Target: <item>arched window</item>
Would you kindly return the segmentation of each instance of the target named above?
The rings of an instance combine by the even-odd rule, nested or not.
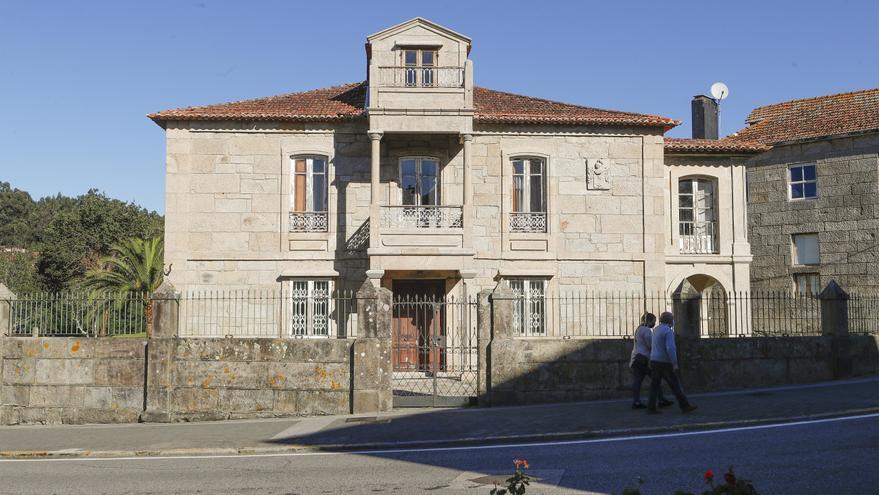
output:
[[[546,184],[546,162],[543,158],[533,157],[517,157],[512,159],[513,182],[512,187],[512,206],[510,218],[510,231],[515,232],[546,232],[546,207],[547,203]]]
[[[291,206],[289,231],[294,232],[324,232],[328,231],[327,198],[328,194],[327,163],[326,157],[314,155],[291,157],[290,202]]]
[[[709,179],[688,177],[679,180],[678,189],[678,208],[680,243],[681,253],[692,254],[712,254],[717,252],[717,229],[715,183]]]

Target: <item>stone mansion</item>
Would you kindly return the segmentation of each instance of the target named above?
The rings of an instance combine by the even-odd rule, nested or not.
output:
[[[515,291],[532,294],[590,290],[670,294],[685,284],[700,291],[710,286],[735,291],[749,289],[751,253],[748,237],[745,180],[745,161],[766,147],[746,140],[665,139],[663,134],[680,122],[658,116],[591,108],[477,87],[470,38],[419,17],[366,37],[367,81],[315,90],[223,104],[167,110],[149,116],[166,131],[167,147],[165,254],[172,284],[180,290],[207,288],[271,288],[289,284],[299,290],[356,289],[369,279],[398,295],[472,295],[505,279]]]

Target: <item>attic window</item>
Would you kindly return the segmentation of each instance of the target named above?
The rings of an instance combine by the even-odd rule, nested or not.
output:
[[[433,48],[416,48],[406,48],[402,50],[402,64],[405,69],[405,86],[410,87],[431,87],[435,85],[436,74],[437,50]]]

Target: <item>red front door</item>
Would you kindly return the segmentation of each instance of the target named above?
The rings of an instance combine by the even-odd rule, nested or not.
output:
[[[394,301],[393,306],[393,365],[395,371],[417,371],[434,372],[444,370],[445,358],[445,349],[440,347],[439,343],[444,341],[445,331],[444,305],[445,281],[441,279],[430,279],[426,280],[393,280]]]

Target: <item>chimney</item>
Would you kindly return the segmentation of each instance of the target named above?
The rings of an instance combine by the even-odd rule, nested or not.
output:
[[[697,139],[712,139],[716,140],[719,138],[718,119],[718,106],[715,100],[705,95],[698,95],[693,98],[691,106],[692,114],[692,138]]]

